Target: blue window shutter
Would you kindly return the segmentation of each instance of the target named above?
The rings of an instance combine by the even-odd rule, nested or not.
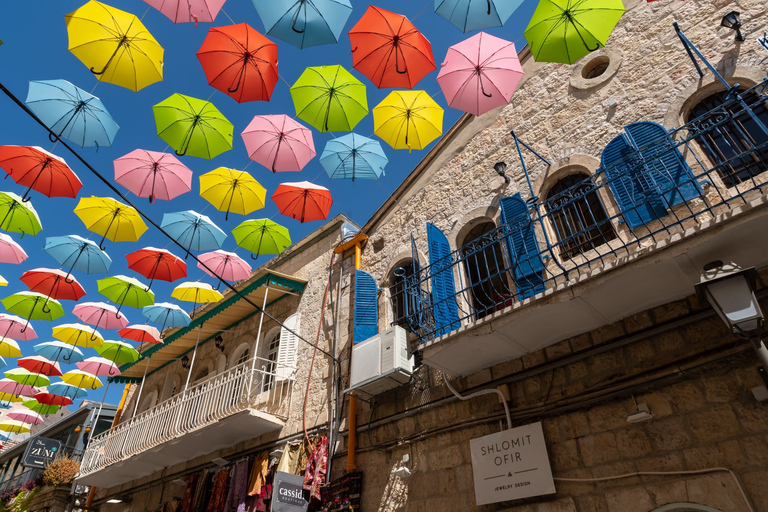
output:
[[[608,143],[601,154],[601,164],[609,181],[609,185],[617,201],[626,222],[630,228],[634,229],[657,218],[666,214],[666,208],[651,178],[624,134],[620,134]]]
[[[521,300],[546,290],[544,273],[545,268],[527,204],[518,193],[512,196],[500,198],[501,223],[510,226],[510,233],[506,238],[507,249],[517,291]]]
[[[643,121],[629,124],[624,128],[635,147],[639,151],[648,170],[666,205],[670,208],[683,202],[700,196],[702,192],[690,168],[679,151],[675,146],[674,142],[664,127],[656,123]]]
[[[435,337],[441,336],[459,328],[460,326],[452,262],[450,245],[446,236],[433,224],[427,222],[427,231],[431,280],[431,295],[434,315],[435,329]]]
[[[358,269],[355,273],[354,321],[353,343],[357,344],[377,334],[378,330],[378,311],[377,286],[374,278],[368,273]]]

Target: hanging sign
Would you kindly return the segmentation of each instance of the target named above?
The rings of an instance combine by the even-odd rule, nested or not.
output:
[[[49,465],[59,454],[62,445],[61,441],[48,438],[38,437],[33,437],[28,440],[26,449],[22,459],[22,466],[43,469]]]
[[[539,422],[470,440],[470,444],[476,500],[477,505],[482,505],[554,493],[556,492],[541,422]]]
[[[306,512],[309,503],[304,499],[303,481],[303,477],[278,471],[275,474],[274,481],[272,503],[272,512]]]

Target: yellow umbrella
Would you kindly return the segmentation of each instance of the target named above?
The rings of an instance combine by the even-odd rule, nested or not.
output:
[[[57,339],[70,345],[79,346],[85,348],[91,348],[100,347],[104,344],[104,339],[100,333],[94,328],[82,324],[74,323],[62,324],[52,328],[52,336]]]
[[[6,357],[13,358],[21,356],[21,352],[18,344],[15,340],[1,336],[0,337],[0,357]]]
[[[30,431],[31,425],[20,421],[13,420],[5,419],[0,422],[0,430],[12,433],[26,433]]]
[[[200,176],[200,196],[209,202],[220,211],[226,211],[226,221],[230,212],[246,215],[265,206],[266,190],[262,185],[249,174],[243,171],[222,167],[220,167]]]
[[[8,282],[4,277],[0,276],[0,286],[4,286],[3,287],[8,285]]]
[[[431,142],[442,134],[443,109],[424,91],[393,91],[373,109],[374,125],[374,133],[395,149],[422,149]]]
[[[97,377],[81,370],[72,370],[62,375],[62,379],[65,383],[73,385],[79,388],[99,389],[103,385]]]
[[[7,402],[11,402],[16,403],[25,401],[23,400],[25,399],[21,397],[16,395],[4,392],[0,392],[0,401]]]
[[[125,241],[136,242],[148,228],[137,211],[133,208],[109,197],[100,197],[93,196],[85,198],[81,198],[74,212],[83,222],[88,230],[103,236],[100,246],[106,238],[114,242]]]
[[[223,298],[223,294],[212,288],[210,284],[199,282],[186,282],[175,287],[171,294],[171,296],[180,300],[194,303],[193,308],[193,313],[198,303],[206,303],[217,302]]]
[[[92,0],[65,16],[69,41],[68,49],[96,75],[99,80],[122,86],[136,91],[163,79],[163,49],[135,15]]]

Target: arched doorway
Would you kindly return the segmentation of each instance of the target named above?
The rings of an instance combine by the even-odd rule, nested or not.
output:
[[[408,278],[414,275],[415,269],[413,260],[409,258],[398,263],[390,274],[388,281],[390,288],[390,293],[392,312],[392,321],[391,325],[398,326],[408,329],[408,315],[413,314],[415,310],[413,304],[407,303],[410,297],[406,292],[406,282]]]
[[[484,220],[472,227],[464,236],[461,246],[464,267],[468,281],[467,285],[462,287],[464,292],[468,295],[468,302],[477,318],[481,318],[512,303],[513,292],[507,285],[504,275],[506,267],[495,223],[489,220]]]

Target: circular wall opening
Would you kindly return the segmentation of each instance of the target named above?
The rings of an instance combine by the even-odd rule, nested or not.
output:
[[[587,79],[592,79],[603,75],[610,65],[610,60],[608,56],[604,55],[593,58],[582,68],[582,78]]]

